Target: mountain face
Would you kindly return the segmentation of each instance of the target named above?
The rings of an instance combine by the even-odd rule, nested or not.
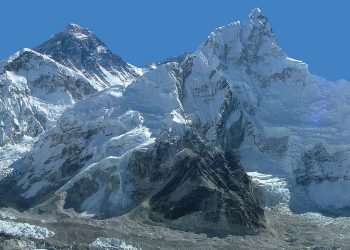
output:
[[[140,206],[145,202],[150,202],[150,216],[159,220],[163,218],[167,224],[169,219],[174,221],[171,225],[176,228],[199,231],[204,231],[217,227],[218,232],[249,231],[265,226],[263,212],[251,192],[250,181],[239,162],[232,157],[209,145],[205,146],[208,142],[191,129],[191,121],[186,118],[178,98],[178,89],[182,76],[176,63],[163,65],[148,73],[142,78],[128,86],[122,96],[117,88],[111,88],[77,103],[73,107],[66,110],[58,121],[58,125],[43,135],[35,145],[30,154],[14,164],[14,168],[24,173],[17,183],[21,190],[16,203],[32,207],[64,193],[64,208],[70,208],[102,218],[120,215]],[[201,190],[206,190],[208,195],[192,204],[188,204],[188,211],[184,214],[169,217],[167,210],[173,210],[158,203],[157,194],[164,199],[174,201],[173,206],[178,206]],[[170,185],[176,180],[175,186],[184,191],[169,194],[161,186]],[[209,197],[217,199],[216,204],[209,205]],[[212,169],[215,162],[225,163]],[[181,223],[187,214],[187,226]],[[190,160],[191,164],[186,167],[182,164]],[[157,79],[163,79],[160,85]],[[208,160],[199,160],[205,156]],[[211,176],[217,171],[217,176]],[[200,218],[202,222],[196,223]]]
[[[56,35],[50,40],[36,49],[49,55],[46,55],[30,49],[25,49],[15,54],[8,59],[1,62],[0,67],[0,145],[1,168],[5,168],[20,157],[28,150],[39,135],[53,127],[65,108],[108,86],[115,85],[121,86],[119,92],[123,91],[125,86],[140,75],[141,70],[124,62],[105,47],[97,37],[87,30],[75,25],[70,25],[62,32]],[[102,75],[98,78],[92,67],[97,67]],[[81,73],[88,71],[95,76],[91,78],[91,75]],[[55,48],[60,44],[65,46]],[[68,62],[74,62],[74,65]],[[50,51],[53,53],[51,57]]]
[[[64,111],[57,121],[57,125],[45,130],[30,152],[11,166],[16,174],[6,178],[5,183],[16,183],[16,185],[0,185],[3,190],[1,200],[23,208],[35,207],[48,208],[53,200],[63,196],[61,206],[100,218],[122,215],[136,209],[145,210],[151,220],[163,223],[173,228],[198,232],[212,231],[223,233],[253,232],[265,226],[264,212],[254,197],[252,184],[244,170],[255,171],[287,179],[291,195],[298,188],[317,208],[334,212],[350,208],[350,200],[343,190],[349,190],[350,135],[348,131],[350,98],[349,83],[342,81],[333,83],[311,74],[306,64],[288,57],[280,47],[267,19],[259,9],[254,9],[245,24],[237,22],[216,29],[198,49],[179,62],[172,62],[159,65],[131,83],[107,85],[111,87],[82,99]],[[100,43],[90,32],[74,25],[35,50],[48,55],[46,57],[68,67],[98,90],[97,85],[104,86],[99,74],[105,70],[111,73],[118,63],[103,53],[92,60],[84,61],[96,51],[89,46]],[[86,88],[73,82],[73,89],[68,92],[72,97],[74,92],[81,93]],[[55,42],[59,39],[73,42],[68,46]],[[93,43],[85,42],[92,37]],[[99,63],[104,57],[106,64]]]
[[[100,90],[112,86],[120,86],[122,89],[142,74],[142,70],[132,65],[125,62],[118,56],[111,52],[102,41],[98,38],[90,31],[75,24],[70,24],[65,29],[65,30],[57,34],[47,41],[34,49],[35,51],[46,55],[65,66],[79,72],[85,76],[94,84],[95,88]]]
[[[195,125],[201,129],[207,139],[227,150],[239,150],[243,164],[247,170],[260,172],[286,178],[291,186],[304,189],[305,194],[320,209],[330,211],[349,208],[350,202],[343,192],[349,189],[349,134],[347,126],[349,122],[349,91],[350,85],[343,81],[332,83],[309,73],[306,64],[288,57],[279,46],[266,17],[257,9],[251,13],[249,21],[245,24],[237,22],[215,30],[209,37],[207,41],[180,66],[185,74],[184,80],[181,85],[182,93],[181,97],[183,108]]]
[[[0,146],[9,143],[14,144],[18,143],[24,136],[36,137],[44,131],[53,126],[65,107],[72,104],[76,101],[96,92],[96,91],[85,77],[59,64],[47,57],[26,48],[14,59],[4,66],[0,76],[1,98],[0,112],[2,124]]]

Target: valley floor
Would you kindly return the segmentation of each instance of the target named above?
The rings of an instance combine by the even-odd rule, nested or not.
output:
[[[92,242],[98,237],[120,239],[126,243],[123,248],[109,248],[113,249],[196,249],[200,250],[207,249],[322,249],[350,249],[350,218],[346,217],[331,218],[322,216],[318,214],[309,214],[299,215],[291,214],[277,208],[266,209],[268,228],[257,235],[251,236],[228,236],[221,238],[208,236],[204,234],[197,234],[173,230],[149,221],[142,209],[138,209],[124,216],[106,220],[97,220],[85,217],[78,217],[67,211],[57,214],[39,214],[33,211],[22,213],[12,210],[2,210],[3,221],[12,221],[30,224],[45,228],[55,234],[45,239],[31,239],[19,236],[15,237],[3,233],[0,237],[0,249],[16,249],[20,248],[27,249],[43,248],[56,249],[89,249]]]

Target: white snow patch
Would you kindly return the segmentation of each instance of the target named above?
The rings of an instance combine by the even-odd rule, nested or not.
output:
[[[290,193],[287,187],[287,183],[286,179],[281,178],[266,174],[255,172],[246,172],[251,178],[253,182],[257,185],[259,194],[261,198],[265,205],[269,207],[279,205],[284,205],[288,206],[288,203],[290,199]]]
[[[47,229],[43,227],[33,225],[26,223],[12,222],[0,220],[0,233],[1,233],[18,237],[22,237],[39,239],[43,239],[54,235],[54,232],[50,231]]]
[[[0,180],[5,177],[12,172],[12,169],[8,167],[13,163],[21,158],[27,153],[29,152],[33,145],[36,140],[37,139],[35,139],[31,137],[25,136],[21,142],[17,144],[11,145],[12,144],[7,144],[1,147],[0,148]]]
[[[0,218],[6,220],[15,220],[18,218],[7,211],[1,211],[0,209]]]
[[[141,248],[137,248],[131,245],[129,245],[123,241],[115,238],[97,238],[95,241],[90,244],[90,247],[103,248],[113,249],[124,250],[142,250]]]

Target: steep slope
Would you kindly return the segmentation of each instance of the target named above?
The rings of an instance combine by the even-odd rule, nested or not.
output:
[[[119,92],[118,86],[111,88],[89,98],[79,102],[72,108],[65,111],[59,120],[58,125],[44,135],[37,143],[31,154],[18,164],[30,166],[20,184],[27,191],[23,196],[28,198],[35,197],[42,199],[41,188],[45,192],[62,192],[68,190],[83,178],[105,171],[118,177],[120,181],[116,182],[115,177],[110,180],[113,189],[106,193],[106,198],[96,192],[95,196],[99,198],[95,200],[91,196],[98,190],[102,191],[109,186],[109,181],[103,178],[111,178],[110,174],[101,176],[102,180],[91,178],[97,185],[97,190],[92,190],[81,197],[85,200],[90,197],[90,201],[78,205],[92,214],[105,213],[110,205],[117,214],[119,210],[112,207],[126,206],[130,201],[128,193],[132,191],[128,185],[126,176],[128,161],[133,151],[154,143],[156,137],[162,129],[168,130],[173,126],[175,132],[178,126],[183,127],[185,123],[184,119],[180,119],[178,114],[179,104],[176,98],[176,90],[173,84],[172,65],[165,65],[158,70],[147,73],[143,78],[129,86],[122,96]],[[154,83],[156,79],[161,79],[165,82],[155,91]],[[125,190],[113,185],[113,181],[117,183],[124,183]],[[101,204],[100,199],[106,200],[109,206]],[[46,185],[41,185],[44,181]],[[105,209],[100,208],[104,205]]]
[[[249,22],[243,25],[237,22],[216,30],[211,34],[206,42],[191,56],[181,66],[187,74],[182,85],[183,93],[183,107],[197,126],[202,127],[207,138],[227,149],[239,149],[243,162],[247,169],[286,178],[292,187],[296,182],[305,186],[305,192],[321,209],[330,210],[349,207],[349,200],[343,191],[349,189],[349,132],[347,124],[349,124],[349,91],[350,85],[343,81],[332,83],[309,73],[306,64],[288,57],[279,46],[269,23],[258,8],[251,13]],[[297,209],[302,204],[290,204]]]
[[[70,24],[63,31],[58,33],[47,41],[34,49],[35,50],[50,57],[56,61],[72,69],[81,73],[93,82],[96,88],[100,90],[112,86],[119,86],[123,88],[141,75],[143,70],[125,62],[118,56],[111,52],[102,41],[98,38],[90,31],[75,24]]]
[[[54,125],[58,118],[66,107],[76,102],[97,91],[91,85],[89,80],[83,76],[71,70],[47,57],[40,54],[29,49],[25,49],[5,63],[0,74],[0,115],[1,125],[0,132],[1,160],[1,168],[5,167],[12,161],[16,160],[20,155],[13,157],[16,151],[22,151],[16,144],[22,144],[23,148],[28,148],[37,136]],[[7,144],[14,145],[14,147],[6,146]]]

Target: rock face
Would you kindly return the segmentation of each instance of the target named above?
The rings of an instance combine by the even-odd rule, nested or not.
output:
[[[210,234],[220,234],[231,233],[240,234],[251,233],[255,230],[264,226],[264,215],[263,210],[253,197],[252,192],[251,183],[237,157],[233,153],[220,151],[221,150],[214,151],[195,136],[186,134],[179,142],[181,150],[177,150],[175,155],[166,160],[165,163],[171,170],[171,174],[162,186],[162,187],[150,200],[150,208],[157,214],[152,214],[156,219],[170,223],[171,227],[188,231],[201,232],[206,232]]]
[[[122,88],[126,86],[142,74],[142,70],[132,65],[125,62],[118,56],[111,52],[102,41],[98,38],[90,31],[75,24],[70,24],[65,29],[65,30],[57,34],[52,38],[34,49],[40,53],[48,56],[60,63],[81,73],[93,82],[96,88],[101,89],[116,85]]]

